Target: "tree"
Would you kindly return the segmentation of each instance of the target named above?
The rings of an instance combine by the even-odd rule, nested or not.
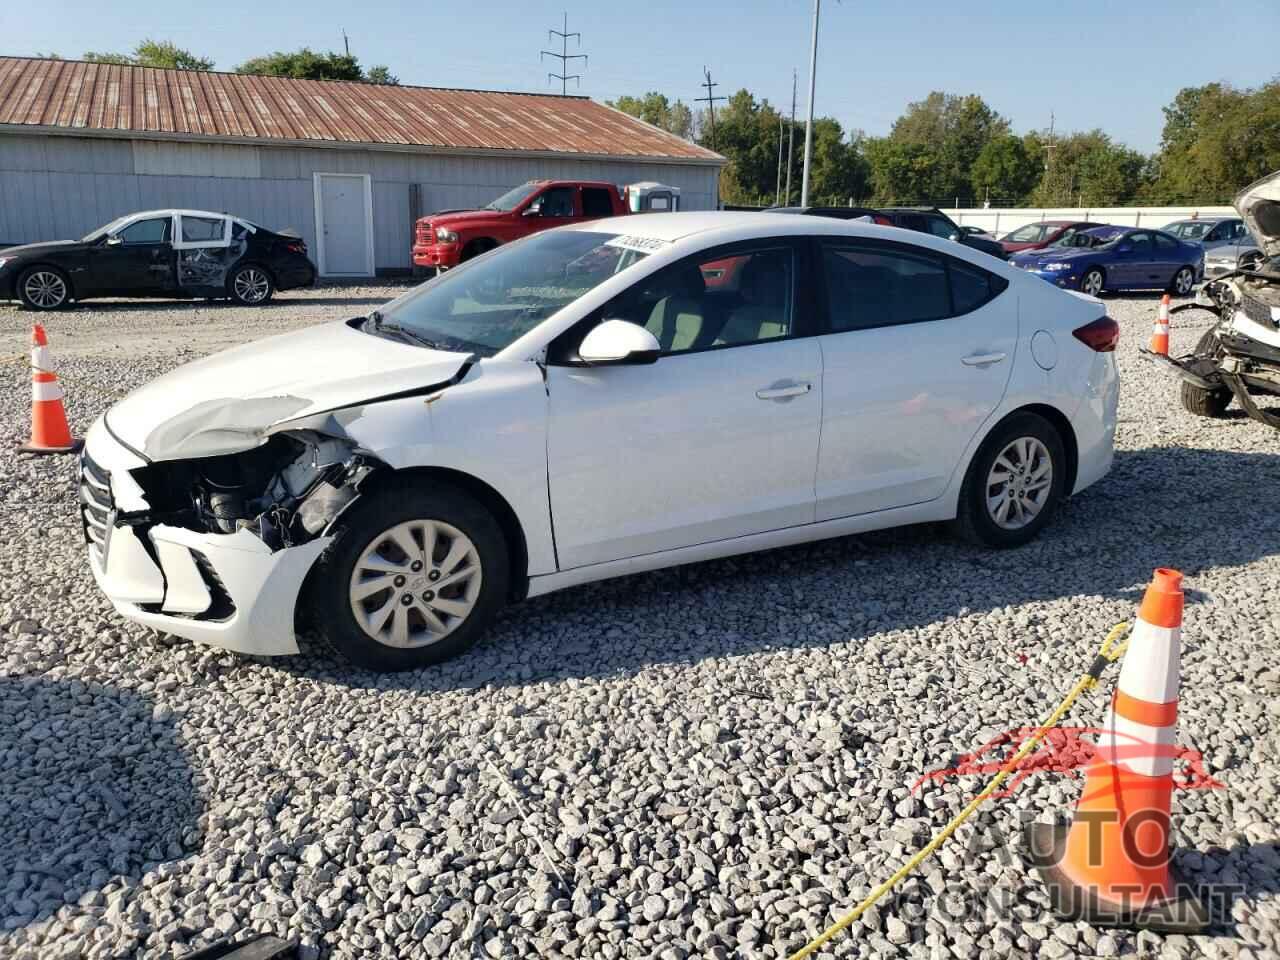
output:
[[[1035,142],[1036,153],[1032,153],[1027,139],[1006,134],[989,140],[979,153],[971,168],[971,181],[975,197],[981,199],[992,197],[1003,199],[1019,199],[1028,194],[1035,186],[1041,171],[1041,162],[1038,152],[1038,138]]]
[[[689,139],[693,133],[693,113],[683,101],[677,100],[672,104],[665,95],[651,90],[642,97],[623,96],[614,101],[606,101],[607,105],[633,116],[682,138]]]
[[[235,67],[235,72],[241,74],[283,77],[298,79],[362,81],[366,78],[355,56],[330,52],[321,54],[304,47],[298,51],[289,53],[278,51],[271,54],[250,59]]]
[[[1071,134],[1055,140],[1052,155],[1052,167],[1047,170],[1032,195],[1033,202],[1043,206],[1108,205],[1125,203],[1134,200],[1141,186],[1147,159],[1141,154],[1115,142],[1099,129],[1087,132]]]
[[[866,150],[874,202],[885,205],[918,201],[940,195],[937,186],[941,181],[939,152],[928,145],[896,140],[890,137],[868,140]]]
[[[100,63],[196,71],[211,71],[214,67],[214,60],[201,57],[168,41],[158,41],[148,38],[137,45],[131,54],[87,52],[83,55],[83,60]]]
[[[994,138],[1008,135],[1009,123],[977,95],[954,95],[934,90],[922,101],[910,103],[891,129],[888,140],[916,148],[906,153],[900,151],[882,152],[882,158],[912,156],[910,182],[881,184],[887,192],[900,197],[922,200],[967,195],[971,185],[971,170],[986,144]],[[921,149],[934,158],[927,162]]]
[[[399,85],[399,78],[391,74],[388,67],[384,65],[377,65],[369,69],[366,73],[364,78],[366,82],[373,84],[384,85]]]

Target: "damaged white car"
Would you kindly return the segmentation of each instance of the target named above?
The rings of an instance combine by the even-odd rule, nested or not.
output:
[[[377,669],[405,669],[445,659],[472,645],[504,602],[643,570],[909,523],[950,520],[964,537],[998,546],[1021,545],[1040,531],[1061,499],[1100,479],[1111,465],[1118,387],[1113,353],[1119,330],[1098,300],[1061,291],[978,252],[925,235],[867,224],[772,214],[690,213],[620,218],[549,231],[499,248],[413,290],[370,315],[253,343],[185,366],[132,393],[92,426],[83,455],[81,497],[92,572],[121,615],[173,634],[257,655],[297,652],[297,627],[308,621],[353,662]]]
[[[1218,321],[1201,336],[1192,355],[1174,358],[1143,351],[1151,360],[1175,372],[1181,379],[1181,402],[1189,412],[1206,417],[1222,417],[1234,399],[1250,417],[1280,430],[1280,416],[1259,406],[1255,396],[1280,397],[1280,171],[1249,185],[1237,195],[1233,203],[1261,247],[1254,256],[1242,259],[1237,267],[1204,284],[1200,294],[1204,301],[1181,305],[1170,311],[1172,315],[1188,310],[1207,310],[1215,314]]]

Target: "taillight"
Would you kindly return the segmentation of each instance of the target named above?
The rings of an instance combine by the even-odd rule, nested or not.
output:
[[[1101,352],[1113,352],[1120,338],[1120,328],[1117,322],[1108,316],[1104,316],[1073,331],[1072,335],[1094,351]]]
[[[893,226],[893,222],[889,219],[879,215],[873,216],[873,221],[877,224],[885,226]]]
[[[305,255],[307,251],[306,243],[300,240],[286,242],[286,249],[293,253],[298,254]]]

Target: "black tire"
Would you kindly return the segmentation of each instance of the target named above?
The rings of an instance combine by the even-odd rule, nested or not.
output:
[[[459,262],[465,262],[491,250],[495,248],[499,245],[496,241],[488,238],[482,238],[473,241],[466,245],[460,257]]]
[[[383,672],[409,670],[442,662],[463,653],[479,639],[509,595],[510,568],[508,548],[500,526],[489,511],[466,493],[453,487],[433,482],[428,485],[396,484],[375,493],[369,501],[357,503],[341,521],[334,542],[319,562],[307,593],[314,612],[313,621],[331,645],[343,656],[360,667]],[[400,523],[434,520],[463,533],[475,547],[480,569],[480,586],[469,614],[442,637],[425,645],[398,648],[373,638],[357,621],[351,597],[353,577],[363,552]],[[407,585],[402,581],[387,589],[393,603],[397,590],[431,589],[430,582],[417,583],[433,571],[419,569]],[[406,620],[416,617],[418,628],[426,623],[420,615],[405,611]],[[381,608],[379,594],[363,602]]]
[[[999,548],[1019,547],[1034,538],[1048,522],[1063,497],[1067,463],[1063,441],[1056,428],[1041,416],[1027,411],[1011,415],[998,425],[984,441],[969,466],[961,489],[957,512],[952,528],[957,536],[972,543]],[[1014,442],[1027,438],[1035,439],[1047,453],[1051,471],[1049,484],[1038,512],[1023,526],[1013,529],[999,525],[989,511],[987,481],[998,457]]]
[[[1091,268],[1081,277],[1080,286],[1081,292],[1089,293],[1089,288],[1091,285],[1090,277],[1096,277],[1097,286],[1095,295],[1100,296],[1105,290],[1105,275],[1101,268]]]
[[[1221,418],[1230,404],[1233,396],[1229,388],[1221,388],[1217,390],[1205,390],[1183,380],[1180,387],[1180,399],[1184,409],[1195,415],[1210,418]],[[1197,343],[1195,350],[1195,355],[1218,355],[1220,351],[1215,331],[1211,328],[1203,334]]]
[[[23,272],[18,279],[17,292],[24,305],[30,309],[41,311],[49,311],[63,308],[70,302],[72,293],[70,281],[64,272],[56,267],[44,265],[36,265]]]
[[[1167,292],[1175,296],[1182,297],[1188,296],[1193,292],[1195,279],[1195,272],[1192,267],[1184,265],[1177,270],[1171,279]]]
[[[274,281],[269,271],[257,264],[250,263],[237,266],[228,277],[227,288],[230,298],[241,305],[250,306],[258,306],[267,303],[271,298],[275,290]]]

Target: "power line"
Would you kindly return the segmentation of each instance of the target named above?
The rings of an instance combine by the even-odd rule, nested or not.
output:
[[[706,102],[708,106],[710,121],[710,132],[711,148],[714,152],[716,148],[714,102],[719,101],[727,101],[727,97],[713,95],[713,89],[719,84],[713,82],[708,68],[704,64],[704,81],[701,85],[707,89],[707,97],[695,98],[695,103]]]
[[[582,59],[585,67],[588,58],[586,54],[567,55],[567,40],[572,36],[580,47],[582,35],[578,32],[571,33],[567,31],[567,10],[564,14],[564,31],[552,29],[548,31],[548,43],[551,43],[553,37],[560,36],[562,43],[562,50],[558,53],[547,50],[540,51],[540,63],[545,56],[550,56],[560,61],[562,71],[567,70],[567,62],[576,59]],[[581,75],[549,72],[548,77],[548,84],[553,79],[560,79],[562,83],[562,96],[567,95],[567,79],[574,79],[580,87]]]

